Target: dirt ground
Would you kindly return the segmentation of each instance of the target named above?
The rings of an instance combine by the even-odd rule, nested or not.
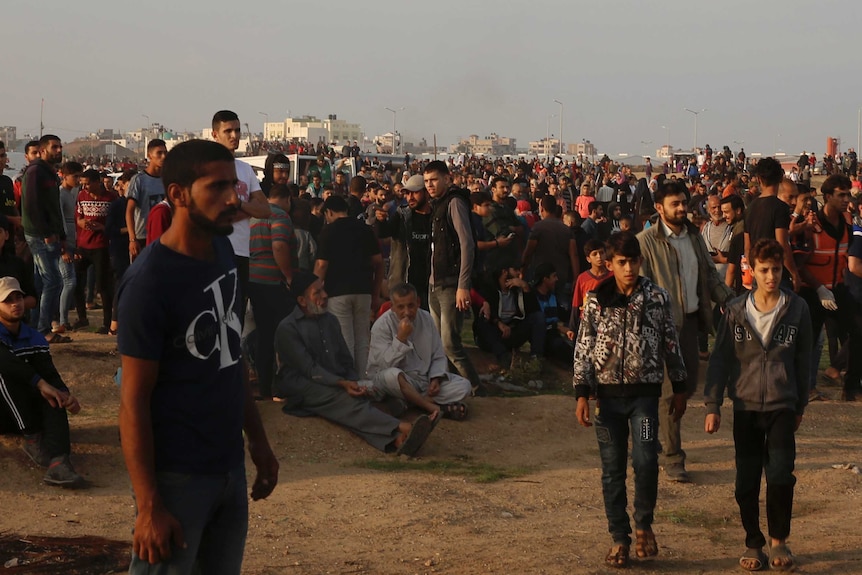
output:
[[[538,396],[475,398],[470,402],[471,418],[463,424],[446,420],[439,425],[416,461],[407,461],[383,455],[349,433],[322,420],[284,416],[276,403],[259,404],[272,445],[281,463],[280,483],[268,500],[251,503],[245,574],[519,574],[606,573],[601,561],[610,544],[601,498],[600,467],[594,432],[577,426],[572,395],[547,394]],[[0,532],[37,536],[95,535],[130,542],[134,513],[130,487],[119,446],[117,429],[118,391],[111,378],[119,362],[112,338],[76,332],[74,344],[54,347],[57,366],[82,402],[82,412],[71,419],[74,461],[93,488],[75,493],[42,485],[41,475],[21,451],[19,437],[0,437]],[[860,405],[826,401],[810,406],[798,436],[797,484],[791,545],[803,573],[862,573],[862,534],[857,523],[862,516],[861,475],[832,468],[832,464],[861,463],[859,444],[862,427]],[[744,544],[733,495],[734,468],[729,416],[717,437],[702,432],[704,409],[699,400],[692,400],[684,420],[684,437],[693,484],[683,485],[660,479],[655,528],[661,552],[655,561],[633,563],[636,573],[738,573],[737,560]],[[832,397],[838,396],[838,388],[823,388]],[[0,548],[0,565],[8,559]],[[566,378],[560,370],[549,377]]]

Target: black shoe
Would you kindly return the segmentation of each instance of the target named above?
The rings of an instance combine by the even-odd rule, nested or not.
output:
[[[104,326],[100,326],[96,331],[97,334],[104,335],[112,335],[116,336],[117,332],[112,330],[108,327]]]
[[[87,318],[80,318],[72,325],[71,330],[76,331],[89,327],[89,322]]]
[[[681,483],[691,483],[691,479],[683,463],[671,463],[664,466],[665,473],[670,481]]]
[[[41,443],[42,439],[42,433],[30,435],[25,435],[25,441],[23,447],[24,451],[33,462],[41,467],[47,467],[50,463],[50,459],[42,449]]]
[[[72,489],[82,488],[86,486],[86,480],[75,471],[69,459],[68,454],[52,459],[43,480],[47,484]]]

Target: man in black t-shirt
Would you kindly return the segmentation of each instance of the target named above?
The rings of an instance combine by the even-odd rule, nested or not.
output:
[[[0,214],[12,219],[13,223],[20,224],[19,214],[16,203],[14,192],[14,186],[12,180],[3,173],[8,163],[8,153],[5,147],[5,143],[0,140]]]
[[[376,313],[380,306],[379,298],[384,274],[384,265],[378,241],[371,228],[361,221],[348,217],[348,205],[343,197],[332,195],[324,202],[323,209],[327,223],[319,237],[317,259],[313,273],[324,282],[329,298],[329,311],[339,320],[344,338],[355,362],[356,371],[363,378],[368,357],[370,338],[370,318],[372,313]]]
[[[784,177],[784,171],[779,162],[769,156],[757,162],[752,175],[760,182],[761,194],[750,203],[746,211],[744,228],[745,232],[744,251],[746,259],[751,247],[761,238],[776,239],[784,249],[784,276],[782,281],[786,287],[798,291],[800,284],[799,274],[793,258],[793,251],[789,241],[790,215],[790,207],[777,197],[778,188]]]

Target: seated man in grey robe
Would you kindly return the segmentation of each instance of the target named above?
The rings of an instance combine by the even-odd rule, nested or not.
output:
[[[367,373],[369,394],[379,402],[388,397],[394,397],[427,411],[432,420],[436,420],[440,415],[462,421],[467,415],[467,405],[461,401],[471,393],[471,384],[467,379],[459,375],[447,372],[448,362],[439,333],[429,312],[420,308],[420,301],[416,288],[404,282],[393,287],[390,293],[392,306],[372,326]]]
[[[368,389],[358,381],[352,357],[343,338],[338,320],[326,310],[328,298],[322,281],[309,271],[294,272],[290,288],[296,298],[297,306],[279,325],[276,331],[275,346],[278,368],[274,389],[275,395],[285,399],[284,413],[299,415],[317,415],[345,427],[379,450],[412,456],[417,452],[433,429],[434,423],[428,415],[423,414],[411,424],[400,420],[374,407],[368,397]]]

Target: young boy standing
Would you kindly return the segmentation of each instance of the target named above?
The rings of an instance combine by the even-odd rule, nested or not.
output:
[[[609,277],[611,273],[605,263],[605,245],[601,240],[592,239],[587,241],[584,247],[584,252],[590,268],[578,275],[573,289],[572,309],[569,324],[571,334],[570,338],[574,338],[582,314],[582,310],[589,292],[593,291],[600,283]]]
[[[812,332],[808,307],[805,301],[791,291],[780,288],[783,270],[784,249],[775,239],[760,239],[750,249],[750,259],[756,283],[755,291],[730,301],[718,327],[715,348],[709,362],[705,392],[706,411],[705,432],[716,433],[721,424],[720,408],[726,390],[734,405],[733,431],[737,474],[735,495],[746,536],[746,550],[739,562],[743,570],[756,571],[766,568],[767,559],[762,548],[767,543],[759,524],[759,498],[762,474],[765,467],[767,488],[766,503],[769,537],[769,564],[772,569],[786,571],[795,568],[793,557],[785,543],[790,531],[794,486],[795,436],[808,401],[808,378]]]
[[[685,382],[686,372],[673,319],[670,300],[667,292],[639,274],[642,260],[640,246],[635,234],[620,231],[607,241],[608,268],[614,276],[588,294],[575,348],[573,382],[577,399],[576,415],[580,424],[586,427],[593,426],[589,413],[589,395],[597,396],[597,407],[594,420],[602,464],[602,481],[605,509],[613,544],[605,559],[606,565],[616,568],[628,567],[631,541],[631,531],[625,486],[629,435],[632,441],[632,459],[635,478],[634,514],[637,558],[657,556],[658,549],[651,525],[657,496],[658,472],[657,436],[659,401],[666,365],[674,394],[670,412],[679,421],[686,408]]]

